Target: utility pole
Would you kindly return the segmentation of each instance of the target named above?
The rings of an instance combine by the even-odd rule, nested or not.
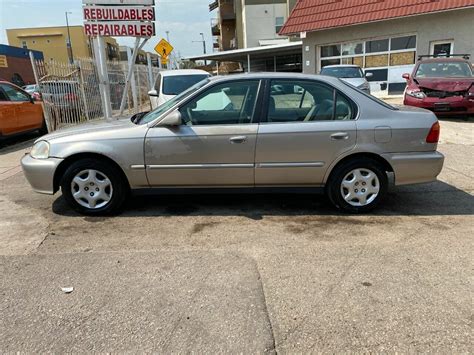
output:
[[[202,42],[203,46],[203,53],[206,54],[206,42],[204,38],[204,34],[201,32],[200,34],[202,38],[202,40],[198,41],[191,41],[194,42]],[[207,60],[204,60],[204,64],[206,67],[207,63]]]
[[[72,12],[68,12],[66,11],[65,13],[67,29],[67,36],[68,34],[67,43],[67,50],[70,63],[73,64],[74,60],[73,58],[73,54],[71,40],[69,24],[68,19],[68,14],[72,14]]]

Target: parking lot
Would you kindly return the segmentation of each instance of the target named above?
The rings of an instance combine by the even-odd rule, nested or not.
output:
[[[60,194],[50,196],[34,194],[17,165],[20,158],[30,145],[33,137],[7,143],[0,151],[0,311],[0,347],[1,351],[70,352],[87,351],[234,352],[413,352],[468,353],[472,345],[472,268],[474,215],[474,133],[472,121],[443,120],[439,150],[447,157],[438,182],[416,186],[392,188],[383,206],[370,215],[350,216],[335,212],[322,195],[244,195],[240,194],[210,195],[137,196],[130,200],[124,213],[114,218],[94,218],[77,215],[68,208]],[[74,287],[73,293],[63,293],[60,287]]]

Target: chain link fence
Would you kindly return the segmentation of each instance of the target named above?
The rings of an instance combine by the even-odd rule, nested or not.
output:
[[[64,126],[77,124],[91,120],[104,118],[104,109],[99,89],[100,82],[96,62],[92,59],[77,59],[74,64],[52,61],[48,62],[32,59],[32,64],[36,73],[40,96],[42,100],[44,113],[48,124],[48,130],[53,131]],[[159,68],[149,68],[145,65],[135,65],[130,85],[126,98],[124,114],[129,115],[150,110],[151,106],[148,92],[155,83],[150,83],[149,77],[155,79],[159,73]],[[119,116],[122,97],[125,87],[125,83],[129,64],[121,62],[108,62],[107,68],[113,117]]]

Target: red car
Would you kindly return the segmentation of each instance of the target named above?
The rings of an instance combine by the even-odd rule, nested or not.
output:
[[[403,74],[403,78],[407,79],[407,84],[404,95],[404,105],[414,106],[431,110],[438,115],[469,115],[474,116],[474,79],[472,66],[467,55],[462,55],[462,58],[448,57],[422,59],[427,56],[421,56],[415,66],[412,74]]]

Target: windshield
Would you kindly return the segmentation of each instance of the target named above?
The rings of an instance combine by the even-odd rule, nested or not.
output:
[[[472,77],[472,72],[470,67],[468,63],[464,62],[456,62],[437,62],[423,63],[419,64],[418,68],[416,72],[415,77],[419,78],[450,77]]]
[[[163,87],[162,92],[166,95],[177,95],[181,93],[195,84],[210,76],[206,74],[199,74],[195,75],[181,75],[163,76]]]
[[[204,86],[209,83],[210,80],[206,76],[206,79],[199,82],[168,101],[162,104],[152,111],[143,116],[136,124],[146,124],[154,120],[171,108],[182,100],[186,98]]]
[[[361,69],[357,67],[323,67],[320,73],[322,75],[326,75],[335,77],[340,78],[362,78],[363,74]]]

